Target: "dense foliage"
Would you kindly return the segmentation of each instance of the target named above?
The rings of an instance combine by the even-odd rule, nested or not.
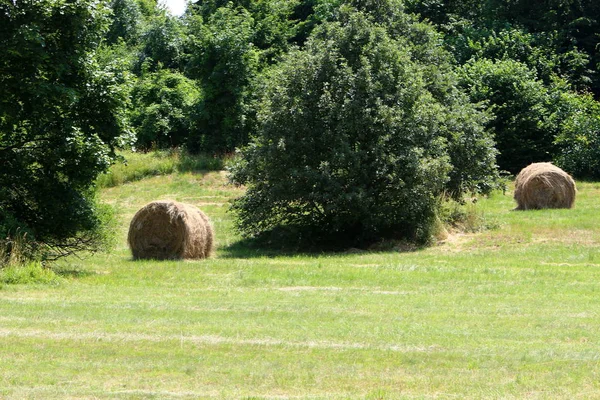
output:
[[[488,126],[495,134],[499,153],[498,162],[503,168],[515,174],[533,161],[552,161],[554,130],[549,120],[552,111],[549,91],[541,81],[537,79],[536,74],[525,65],[517,61],[511,60],[492,61],[487,59],[481,59],[476,61],[468,62],[461,71],[462,84],[468,91],[473,102],[485,102],[494,115]]]
[[[558,149],[556,159],[558,165],[576,176],[580,177],[596,179],[600,178],[600,104],[594,100],[591,95],[579,95],[566,91],[560,94],[560,101],[561,107],[554,117],[552,121],[561,126],[561,130],[554,141]]]
[[[191,77],[199,81],[203,94],[194,123],[195,129],[190,135],[188,146],[191,151],[232,152],[236,147],[246,144],[250,133],[254,127],[253,93],[255,80],[262,70],[287,50],[289,40],[293,33],[292,26],[288,18],[292,10],[294,2],[271,0],[265,1],[203,1],[192,7],[187,18],[189,46],[191,54],[185,72]]]
[[[132,91],[133,107],[131,118],[132,125],[137,133],[136,147],[146,150],[153,148],[172,148],[181,146],[187,143],[188,137],[191,127],[192,115],[200,95],[195,83],[180,73],[166,69],[162,69],[155,72],[150,72],[145,69],[137,81]]]
[[[563,131],[571,129],[555,116],[560,114],[567,119],[576,118],[587,130],[582,136],[595,136],[589,131],[600,116],[595,108],[585,107],[585,112],[562,102],[571,97],[585,96],[588,91],[600,97],[599,54],[597,50],[600,43],[600,3],[593,0],[574,1],[568,0],[549,0],[541,2],[518,0],[508,2],[496,0],[471,1],[435,0],[406,0],[408,9],[435,23],[444,33],[444,43],[463,67],[463,83],[469,87],[474,101],[483,101],[494,118],[488,126],[495,135],[500,155],[498,160],[500,167],[514,173],[532,162],[554,160],[576,175],[585,170],[588,176],[595,167],[591,164],[585,167],[581,163],[591,163],[589,156],[575,166],[570,160],[574,153],[569,150],[564,138],[574,136]],[[594,153],[593,141],[568,141],[587,154]],[[588,101],[576,100],[582,107]],[[568,109],[575,115],[565,116]]]
[[[600,76],[597,71],[600,60],[597,50],[600,39],[598,32],[600,28],[600,3],[594,0],[546,0],[539,2],[524,0],[505,1],[501,0],[469,0],[465,1],[445,0],[406,0],[407,6],[411,12],[419,13],[422,17],[431,20],[447,32],[447,42],[456,45],[459,54],[473,43],[490,40],[503,36],[503,31],[518,31],[521,38],[526,37],[534,49],[532,57],[544,52],[554,53],[557,57],[553,60],[555,71],[566,75],[571,80],[579,83],[599,94]],[[507,41],[508,47],[515,49],[519,44],[520,40],[511,42],[518,45],[513,47]]]
[[[243,158],[233,169],[233,181],[248,186],[246,194],[234,203],[239,228],[248,236],[259,236],[282,227],[288,228],[299,244],[361,245],[385,237],[401,237],[424,241],[428,239],[435,219],[438,196],[446,191],[458,197],[467,191],[488,192],[496,182],[493,142],[478,122],[486,118],[469,103],[467,97],[457,90],[448,59],[438,45],[437,36],[431,28],[414,22],[402,12],[399,2],[390,1],[385,12],[380,1],[358,7],[342,7],[336,21],[325,23],[314,31],[303,50],[292,51],[268,77],[258,111],[258,131],[252,142],[242,152]]]
[[[101,245],[103,222],[95,203],[92,185],[97,175],[108,168],[113,157],[113,148],[127,140],[127,120],[125,116],[126,87],[123,76],[113,72],[121,69],[108,65],[101,69],[94,57],[94,51],[102,39],[109,22],[107,9],[95,1],[40,0],[33,2],[0,2],[0,129],[0,238],[27,234],[29,239],[42,244],[55,255],[82,249],[94,249]]]
[[[519,1],[508,4],[491,0],[481,2],[436,0],[374,1],[342,0],[296,0],[283,2],[278,0],[194,1],[184,18],[176,19],[156,9],[153,16],[145,13],[141,24],[130,23],[128,29],[121,29],[125,41],[131,31],[140,31],[134,73],[141,76],[141,65],[150,65],[153,72],[165,67],[195,81],[203,96],[197,96],[193,112],[187,114],[185,140],[170,142],[155,138],[151,141],[160,146],[184,143],[191,152],[226,153],[246,144],[256,128],[258,82],[268,79],[268,71],[296,46],[302,49],[311,33],[323,23],[339,20],[343,8],[349,5],[367,13],[377,22],[390,24],[390,34],[411,17],[407,10],[433,22],[442,34],[421,31],[405,32],[417,44],[421,34],[426,42],[433,36],[442,43],[462,68],[460,84],[469,92],[471,100],[482,105],[490,117],[486,127],[494,136],[499,152],[498,163],[502,169],[515,173],[531,162],[550,160],[564,164],[565,141],[559,138],[566,126],[553,117],[572,107],[559,103],[571,94],[597,91],[597,55],[594,47],[597,40],[597,6],[588,1],[575,3],[564,0],[549,1],[544,8],[532,8],[525,2]],[[125,16],[144,9],[142,0],[114,0],[116,21],[128,20]],[[146,146],[150,137],[148,129],[138,130],[141,145]],[[591,127],[597,115],[587,107],[585,126]],[[154,103],[136,102],[137,115]],[[432,80],[435,73],[443,77],[446,72],[436,68],[427,72]],[[425,47],[419,55],[428,56]],[[448,62],[446,70],[455,69]],[[535,16],[521,15],[521,11]]]

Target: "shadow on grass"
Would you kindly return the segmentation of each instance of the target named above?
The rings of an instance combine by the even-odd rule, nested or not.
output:
[[[65,278],[83,278],[91,276],[97,275],[97,272],[75,268],[76,267],[60,267],[58,268],[52,268],[52,271],[58,276]]]
[[[355,247],[348,247],[333,245],[321,245],[301,246],[283,245],[278,241],[274,243],[261,238],[256,238],[252,239],[243,239],[232,244],[220,250],[219,258],[232,259],[237,258],[241,259],[256,258],[293,257],[304,257],[313,258],[333,256],[340,256],[356,254],[399,253],[410,253],[419,251],[427,248],[427,245],[413,243],[403,240],[387,240],[369,244],[370,245]]]
[[[336,253],[330,251],[311,249],[309,250],[290,247],[270,246],[257,239],[242,239],[220,250],[219,258],[242,258],[240,259],[255,258],[294,257],[298,256],[315,258],[319,256]]]

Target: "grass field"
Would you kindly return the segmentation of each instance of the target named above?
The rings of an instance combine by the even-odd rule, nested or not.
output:
[[[600,399],[600,183],[578,183],[579,192],[575,209],[515,212],[511,191],[478,201],[476,209],[499,228],[474,234],[452,234],[444,243],[424,249],[320,254],[277,255],[235,245],[239,240],[227,211],[228,200],[240,194],[241,190],[227,185],[222,171],[156,176],[102,190],[102,200],[116,206],[120,223],[118,248],[112,253],[65,261],[55,267],[59,277],[45,284],[3,285],[0,291],[0,399],[163,399],[167,398],[342,399],[483,399]],[[216,227],[218,247],[215,257],[207,261],[132,262],[125,243],[128,223],[136,210],[149,201],[169,198],[198,205],[211,217]]]

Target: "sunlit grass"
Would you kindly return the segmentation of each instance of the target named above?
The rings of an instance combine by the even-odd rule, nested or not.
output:
[[[53,270],[44,267],[40,262],[31,261],[20,263],[7,265],[0,269],[0,287],[5,284],[41,284],[58,283],[59,278]]]
[[[144,153],[129,151],[121,151],[119,154],[120,159],[112,166],[108,172],[99,176],[95,184],[101,188],[112,187],[154,176],[171,174],[176,172],[207,171],[215,171],[223,169],[226,163],[227,157],[218,157],[204,154],[196,155],[191,155],[182,150],[175,149],[169,151],[159,150],[148,153]]]

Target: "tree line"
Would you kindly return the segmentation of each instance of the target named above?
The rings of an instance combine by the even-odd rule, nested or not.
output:
[[[385,237],[427,241],[435,222],[442,193],[458,199],[468,193],[488,193],[499,186],[501,170],[514,174],[531,162],[552,161],[579,178],[600,178],[599,38],[600,5],[593,0],[500,1],[410,0],[211,0],[190,2],[184,16],[175,18],[153,0],[41,0],[37,2],[1,0],[0,5],[0,179],[0,236],[9,250],[15,236],[27,236],[32,250],[51,258],[81,250],[96,249],[108,240],[106,210],[95,198],[94,179],[116,160],[118,148],[150,149],[180,147],[191,153],[225,154],[240,151],[231,175],[234,182],[248,186],[247,193],[233,204],[238,226],[247,237],[284,236],[298,242],[363,245]]]

